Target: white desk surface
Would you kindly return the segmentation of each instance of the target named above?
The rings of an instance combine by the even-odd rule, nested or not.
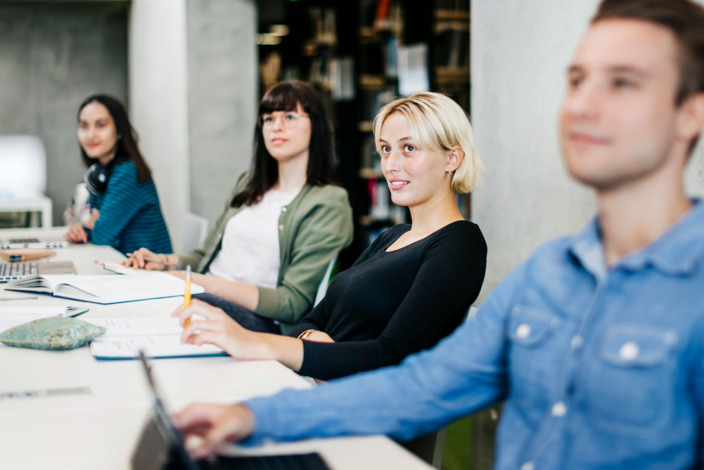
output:
[[[48,396],[0,399],[0,466],[4,468],[73,470],[104,469],[124,470],[130,468],[129,460],[150,409],[150,397],[139,361],[97,361],[86,347],[70,351],[43,351],[8,347],[0,344],[0,393],[16,393],[19,397],[25,392],[78,389],[84,393]],[[231,403],[254,396],[273,394],[284,388],[309,388],[309,384],[296,374],[275,361],[238,362],[228,356],[152,360],[154,372],[169,409],[175,411],[194,401]],[[386,437],[367,437],[314,440],[290,444],[271,444],[254,448],[230,447],[227,454],[278,453],[318,451],[333,469],[425,469],[432,468]],[[169,315],[181,302],[180,298],[164,299],[109,305],[85,303],[38,294],[36,299],[1,303],[9,305],[87,305],[91,310],[79,318],[97,318]],[[67,249],[56,249],[56,260],[72,260],[80,274],[104,272],[94,260],[119,261],[125,257],[111,248],[88,245],[74,245]],[[48,229],[0,230],[0,237],[33,236],[57,237],[65,233],[65,228]],[[0,288],[0,298],[27,297],[28,293],[6,292]]]

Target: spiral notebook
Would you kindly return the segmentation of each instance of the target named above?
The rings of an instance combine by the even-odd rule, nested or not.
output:
[[[136,359],[143,350],[149,358],[189,357],[227,355],[221,348],[207,344],[202,345],[182,344],[180,340],[183,330],[176,317],[128,317],[127,318],[87,319],[86,321],[106,328],[106,333],[92,341],[90,345],[91,352],[97,359],[106,360]]]

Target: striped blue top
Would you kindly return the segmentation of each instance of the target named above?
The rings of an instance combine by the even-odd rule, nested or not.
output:
[[[153,179],[143,183],[137,183],[138,173],[132,160],[115,165],[112,171],[106,191],[99,196],[91,195],[90,206],[100,211],[100,216],[89,236],[92,243],[98,245],[109,245],[123,253],[131,252],[144,247],[156,253],[173,253],[170,237],[161,210],[155,185]]]

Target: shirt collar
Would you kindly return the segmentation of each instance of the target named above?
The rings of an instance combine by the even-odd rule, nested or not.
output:
[[[704,251],[704,203],[699,199],[692,199],[692,207],[678,223],[651,244],[619,261],[616,267],[634,271],[640,270],[647,266],[651,266],[666,274],[675,276],[690,274],[695,268],[696,262],[699,258],[698,254]],[[605,264],[603,245],[597,216],[595,217],[582,232],[575,236],[569,244],[568,249],[575,258],[591,273],[598,279],[602,279],[606,277],[608,271]]]

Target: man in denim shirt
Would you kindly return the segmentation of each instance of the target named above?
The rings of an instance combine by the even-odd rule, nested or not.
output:
[[[343,379],[310,391],[285,391],[272,398],[255,399],[239,405],[191,405],[175,417],[186,434],[200,434],[201,440],[192,453],[203,457],[220,443],[248,438],[248,442],[377,433],[405,439],[435,430],[458,418],[499,401],[506,400],[497,438],[497,469],[650,468],[701,468],[704,460],[704,204],[685,196],[683,172],[704,121],[704,12],[689,0],[604,0],[568,71],[569,85],[560,116],[562,149],[570,176],[595,190],[600,215],[579,234],[546,243],[502,282],[482,306],[478,315],[433,349],[408,358],[402,365]]]

